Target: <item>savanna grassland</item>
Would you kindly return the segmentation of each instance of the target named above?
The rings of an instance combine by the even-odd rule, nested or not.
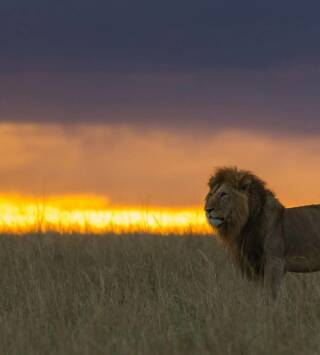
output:
[[[211,237],[187,237],[138,235],[118,236],[67,236],[51,235],[9,236],[1,235],[0,240],[0,354],[112,354],[269,354],[320,354],[320,274],[306,275],[287,275],[280,299],[274,304],[267,304],[261,292],[253,285],[241,279],[222,249]]]

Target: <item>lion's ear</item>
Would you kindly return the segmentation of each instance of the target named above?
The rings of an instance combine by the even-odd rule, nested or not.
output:
[[[239,183],[239,188],[244,191],[248,191],[252,183],[252,179],[248,174],[244,173],[243,172],[240,176]]]
[[[208,182],[208,185],[210,189],[214,189],[213,188],[216,184],[217,182],[215,176],[211,176]]]

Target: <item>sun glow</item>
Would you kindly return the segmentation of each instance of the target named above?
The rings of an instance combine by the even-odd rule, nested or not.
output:
[[[16,195],[0,195],[0,232],[9,233],[44,232],[52,231],[62,233],[131,233],[136,232],[165,234],[170,233],[184,234],[189,233],[198,233],[205,234],[210,232],[202,208],[196,208],[175,209],[159,208],[117,207],[110,207],[107,200],[94,196],[55,196],[48,198],[35,198]]]

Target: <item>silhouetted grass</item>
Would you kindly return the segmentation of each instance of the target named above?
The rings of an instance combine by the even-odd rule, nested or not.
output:
[[[265,304],[262,294],[255,286],[241,279],[220,247],[209,237],[202,237],[112,236],[44,236],[0,236],[0,354],[157,354],[320,354],[320,275],[287,276],[280,299],[273,305]]]

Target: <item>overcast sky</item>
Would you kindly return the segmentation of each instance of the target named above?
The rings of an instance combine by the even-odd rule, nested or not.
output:
[[[29,194],[44,194],[92,193],[105,196],[114,204],[200,205],[206,190],[206,182],[214,166],[231,164],[255,171],[267,180],[287,204],[319,202],[320,98],[320,2],[312,1],[181,0],[69,0],[59,1],[37,0],[2,0],[0,7],[0,135],[1,141],[0,192],[15,192]]]
[[[314,133],[320,130],[319,70],[320,50],[320,4],[316,1],[252,1],[172,0],[152,1],[148,0],[69,1],[5,0],[1,2],[0,21],[0,117],[1,121],[74,122],[113,122],[135,124],[141,123],[150,125],[216,128],[243,127],[299,133]]]

